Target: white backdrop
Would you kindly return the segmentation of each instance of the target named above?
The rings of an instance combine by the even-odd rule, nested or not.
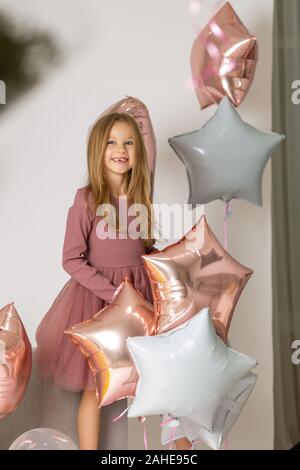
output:
[[[158,146],[155,188],[155,202],[187,202],[188,185],[184,167],[168,145],[168,137],[199,128],[215,111],[215,106],[201,111],[194,93],[185,85],[190,76],[189,57],[197,26],[204,25],[216,2],[209,0],[202,2],[201,17],[194,18],[189,12],[187,0],[166,1],[116,0],[103,1],[95,0],[25,0],[0,0],[0,9],[12,13],[16,19],[50,31],[61,44],[66,56],[65,62],[49,74],[41,85],[11,108],[0,121],[0,169],[1,273],[0,306],[13,300],[25,324],[33,345],[35,329],[68,277],[61,267],[61,254],[67,213],[77,188],[85,184],[86,168],[86,139],[88,127],[107,106],[128,94],[137,97],[146,103],[152,118]],[[240,262],[252,268],[255,272],[242,294],[234,315],[230,333],[232,347],[256,358],[260,365],[255,369],[259,376],[255,389],[239,419],[229,436],[229,449],[272,449],[273,434],[271,289],[270,164],[268,164],[263,181],[263,209],[242,201],[232,202],[233,213],[229,221],[229,252]],[[263,130],[271,129],[271,108],[272,0],[234,0],[230,2],[252,34],[257,36],[259,44],[259,61],[254,82],[239,112],[246,121]],[[209,224],[222,242],[223,204],[217,201],[206,206],[205,210]],[[143,448],[141,428],[135,420],[129,420],[129,448]],[[147,420],[151,448],[159,448],[159,428],[157,418]]]

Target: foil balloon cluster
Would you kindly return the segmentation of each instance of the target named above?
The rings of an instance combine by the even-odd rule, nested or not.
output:
[[[258,56],[258,47],[256,37],[251,34],[243,24],[230,3],[226,2],[210,20],[204,29],[200,32],[193,45],[191,53],[191,65],[194,88],[201,107],[205,108],[213,104],[219,104],[216,114],[200,129],[172,137],[167,141],[186,168],[189,185],[189,203],[194,207],[198,204],[205,204],[217,199],[228,203],[233,199],[243,199],[259,206],[262,206],[262,179],[264,170],[268,160],[285,137],[277,133],[261,131],[242,120],[235,108],[243,101],[253,80]]]
[[[0,310],[0,420],[14,411],[23,397],[31,374],[32,364],[32,351],[30,342],[23,324],[19,316],[17,311],[12,302],[8,304]]]
[[[200,432],[208,434],[207,441],[217,444],[229,430],[250,393],[254,375],[247,381],[248,374],[256,364],[255,360],[228,347],[227,336],[234,309],[241,293],[253,271],[239,263],[227,253],[215,236],[207,223],[204,215],[182,239],[160,251],[156,250],[150,254],[142,256],[151,284],[154,301],[154,306],[144,299],[127,278],[118,287],[111,303],[89,320],[69,328],[66,332],[86,357],[95,377],[99,407],[129,396],[134,400],[128,411],[129,418],[169,413],[172,421],[180,419],[180,431],[193,440]],[[221,421],[224,425],[215,425]]]
[[[256,382],[256,375],[250,371],[257,365],[256,360],[237,351],[228,346],[228,332],[235,307],[241,294],[253,271],[237,261],[224,249],[215,236],[203,215],[199,220],[182,239],[160,251],[142,256],[151,282],[154,303],[156,334],[148,337],[129,337],[126,341],[139,377],[134,400],[128,411],[128,417],[163,415],[162,432],[162,443],[164,444],[185,436],[193,443],[200,439],[213,448],[219,448],[239,415]]]
[[[235,306],[253,271],[237,262],[221,245],[212,232],[204,215],[193,228],[180,240],[157,253],[142,256],[152,285],[157,335],[149,337],[128,338],[127,343],[140,378],[137,386],[135,398],[128,412],[128,416],[159,414],[163,416],[162,444],[185,436],[193,443],[200,439],[213,448],[219,448],[249,397],[257,378],[251,371],[256,364],[255,360],[228,347],[228,333]],[[196,92],[201,108],[220,103],[216,113],[201,129],[169,138],[169,144],[186,167],[190,192],[188,201],[193,207],[218,199],[228,203],[234,198],[244,199],[258,205],[262,205],[261,187],[263,172],[267,162],[285,136],[274,133],[260,131],[242,120],[234,107],[243,101],[253,80],[258,54],[257,40],[244,26],[228,1],[213,17],[194,42],[191,55],[192,74]]]

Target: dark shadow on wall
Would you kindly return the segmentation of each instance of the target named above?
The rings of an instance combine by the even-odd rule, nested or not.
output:
[[[0,116],[24,94],[33,88],[37,83],[46,78],[47,74],[53,66],[62,62],[62,55],[59,46],[49,33],[33,29],[33,26],[28,26],[18,19],[13,19],[6,13],[0,12],[0,100]]]

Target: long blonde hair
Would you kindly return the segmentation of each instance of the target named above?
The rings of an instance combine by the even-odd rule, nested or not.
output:
[[[88,136],[87,155],[88,177],[88,183],[86,187],[86,202],[93,216],[95,216],[97,208],[100,204],[111,203],[109,187],[104,174],[104,156],[111,129],[116,122],[123,122],[128,124],[132,129],[135,145],[135,151],[132,168],[127,172],[126,179],[126,188],[127,200],[134,204],[139,203],[146,206],[148,222],[147,225],[147,234],[144,235],[143,242],[146,249],[150,247],[156,242],[152,237],[154,225],[153,211],[151,197],[151,174],[147,158],[146,150],[143,139],[136,121],[129,114],[120,112],[112,112],[99,118],[92,127]],[[92,195],[92,208],[88,202],[89,195]],[[117,229],[119,231],[119,222],[117,216]]]

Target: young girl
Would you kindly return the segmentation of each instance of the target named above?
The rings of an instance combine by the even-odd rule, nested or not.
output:
[[[41,376],[50,378],[58,385],[68,390],[83,392],[77,415],[77,424],[79,444],[80,449],[97,449],[99,436],[100,412],[97,405],[95,380],[87,362],[80,350],[64,332],[68,327],[89,319],[110,303],[117,288],[126,276],[148,301],[153,303],[151,286],[141,255],[150,252],[155,240],[151,239],[152,215],[150,176],[145,147],[137,123],[128,113],[110,113],[100,118],[93,126],[89,136],[87,156],[88,164],[88,185],[77,190],[73,204],[68,213],[62,258],[62,267],[71,276],[40,323],[36,331],[38,368]],[[146,236],[134,239],[119,237],[119,233],[127,229],[119,225],[118,211],[116,209],[118,231],[115,238],[99,238],[95,229],[101,217],[97,213],[97,208],[103,203],[111,203],[118,209],[121,196],[127,199],[128,207],[133,203],[142,203],[147,209],[148,226]]]

